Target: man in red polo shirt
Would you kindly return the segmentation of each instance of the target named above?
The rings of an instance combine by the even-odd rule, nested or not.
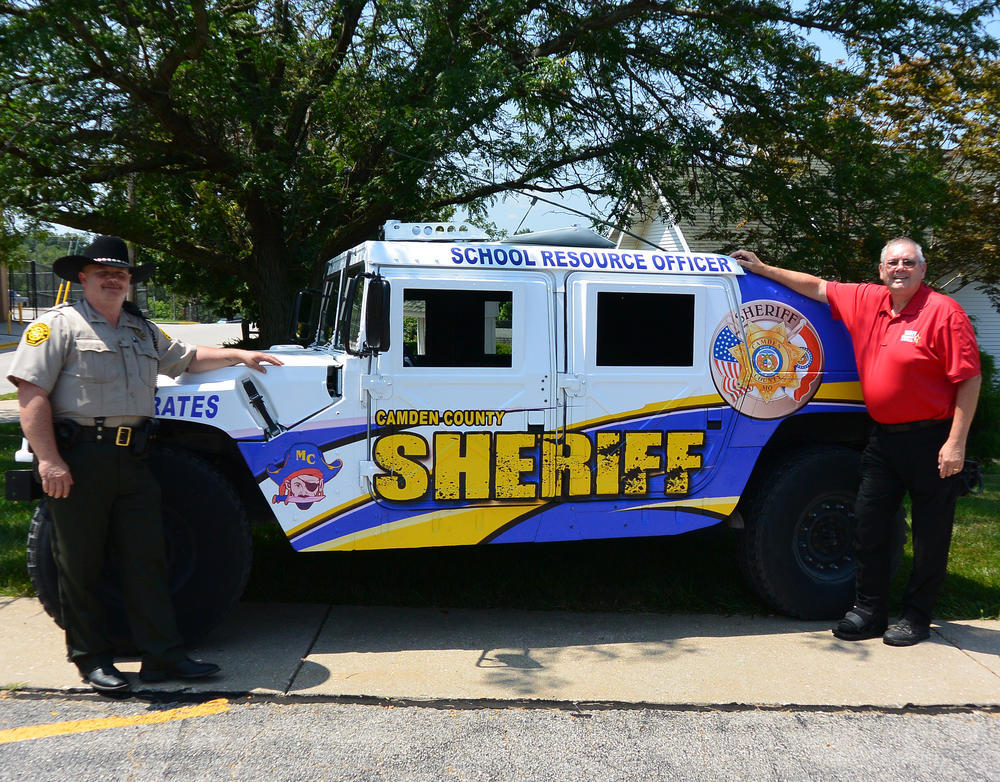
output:
[[[944,579],[967,438],[981,386],[979,352],[970,320],[956,301],[923,285],[926,267],[921,247],[909,238],[892,239],[882,250],[879,272],[883,285],[840,283],[764,264],[754,253],[740,249],[732,254],[747,270],[782,284],[801,294],[830,305],[833,316],[844,323],[850,333],[866,406],[875,424],[861,459],[861,482],[857,498],[855,544],[857,564],[856,604],[832,630],[838,638],[855,641],[881,636],[888,645],[909,646],[928,638],[932,611]],[[890,523],[907,491],[911,496],[914,567],[903,597],[902,617],[888,627],[887,609],[890,579]]]

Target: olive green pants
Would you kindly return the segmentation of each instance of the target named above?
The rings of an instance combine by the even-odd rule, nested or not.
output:
[[[183,656],[182,641],[178,631],[169,592],[159,484],[148,467],[146,455],[108,443],[87,442],[60,446],[60,451],[69,466],[73,482],[69,497],[48,500],[53,519],[53,552],[59,575],[59,590],[69,658],[83,670],[111,660],[114,651],[108,633],[100,587],[108,557],[119,578],[132,636],[145,661],[157,665],[171,665]]]

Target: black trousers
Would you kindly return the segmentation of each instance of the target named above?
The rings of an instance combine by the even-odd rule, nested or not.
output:
[[[99,590],[107,557],[111,557],[120,580],[131,632],[145,662],[166,666],[179,660],[184,654],[169,592],[159,484],[148,467],[146,455],[108,443],[83,442],[59,447],[75,481],[67,498],[48,500],[53,519],[53,552],[59,575],[59,590],[69,658],[82,669],[111,660],[113,651],[107,632],[105,613]]]
[[[898,432],[887,431],[876,424],[861,458],[861,480],[856,505],[855,551],[858,564],[856,586],[858,604],[884,614],[887,609],[891,576],[890,561],[891,521],[907,492],[911,499],[914,566],[903,596],[902,615],[915,623],[928,624],[945,577],[957,498],[961,479],[956,476],[941,478],[938,472],[938,452],[948,436],[951,424],[950,420],[924,428]]]

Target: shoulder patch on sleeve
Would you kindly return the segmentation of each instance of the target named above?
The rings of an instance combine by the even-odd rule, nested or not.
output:
[[[49,338],[51,333],[50,328],[47,323],[34,323],[25,333],[25,342],[30,346],[36,346],[44,342]]]

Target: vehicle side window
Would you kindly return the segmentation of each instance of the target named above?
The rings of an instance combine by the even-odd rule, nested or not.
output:
[[[513,302],[511,291],[406,289],[404,293],[402,342],[404,347],[404,366],[431,367],[512,367],[512,329]]]
[[[615,292],[598,292],[597,311],[597,349],[596,362],[598,366],[647,366],[686,367],[693,366],[694,348],[694,296],[690,294]]]

